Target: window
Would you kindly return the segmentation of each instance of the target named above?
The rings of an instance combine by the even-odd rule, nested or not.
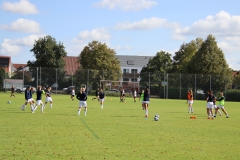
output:
[[[129,73],[129,69],[123,69],[123,73]]]
[[[129,78],[123,78],[123,81],[129,81]]]
[[[137,69],[131,69],[131,73],[137,73]]]
[[[128,60],[127,63],[129,65],[134,65],[134,61],[132,60]]]
[[[132,77],[131,82],[137,82],[137,78],[133,78]]]

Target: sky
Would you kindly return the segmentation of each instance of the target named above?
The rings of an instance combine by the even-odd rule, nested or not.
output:
[[[158,51],[165,51],[174,56],[183,43],[187,43],[198,38],[206,39],[209,34],[213,35],[216,39],[218,47],[222,49],[229,67],[235,70],[240,70],[240,1],[236,0],[221,1],[219,0],[138,0],[0,0],[0,55],[11,56],[12,63],[25,63],[29,60],[36,60],[31,50],[35,41],[44,36],[49,35],[64,45],[68,56],[79,56],[83,48],[94,40],[107,44],[110,48],[115,50],[117,55],[126,55],[155,56]]]

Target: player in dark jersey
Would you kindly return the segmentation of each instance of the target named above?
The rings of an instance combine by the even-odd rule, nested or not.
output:
[[[100,105],[101,109],[103,109],[103,106],[105,95],[102,88],[101,88],[99,93],[99,97]]]
[[[93,97],[92,100],[97,99],[98,99],[99,102],[99,89],[98,87],[95,93],[95,97],[96,96],[94,99]]]
[[[15,94],[15,89],[13,85],[12,85],[11,89],[11,93],[10,98],[13,96],[15,98],[14,92]]]
[[[43,114],[44,106],[44,105],[42,101],[42,94],[45,93],[44,90],[43,91],[41,86],[38,86],[38,89],[36,93],[37,96],[36,101],[36,105],[32,112],[33,114],[35,112],[39,104],[40,106],[41,104],[41,111]]]
[[[78,114],[77,114],[79,117],[82,107],[84,107],[84,114],[86,117],[87,109],[87,104],[86,99],[87,101],[87,95],[85,91],[85,89],[86,88],[82,87],[76,97],[79,101],[79,105]]]

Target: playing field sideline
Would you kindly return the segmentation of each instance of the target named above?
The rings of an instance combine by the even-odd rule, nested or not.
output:
[[[218,116],[213,120],[208,120],[206,113],[206,101],[195,101],[193,105],[195,113],[193,114],[188,114],[186,100],[175,100],[151,99],[149,107],[149,117],[147,121],[144,117],[145,115],[138,100],[135,104],[132,98],[127,98],[125,103],[120,103],[118,97],[107,97],[104,104],[104,108],[100,110],[100,104],[95,100],[92,101],[92,97],[87,98],[88,110],[86,117],[82,111],[80,116],[77,116],[78,102],[76,99],[72,102],[69,95],[53,95],[53,109],[50,109],[49,104],[46,106],[45,113],[40,113],[40,106],[34,114],[32,114],[28,105],[24,112],[20,108],[24,101],[24,94],[16,94],[16,98],[9,99],[10,93],[0,93],[1,108],[0,111],[0,124],[1,128],[0,132],[0,159],[164,159],[162,160],[177,159],[181,160],[190,159],[225,159],[230,160],[239,159],[240,155],[240,126],[240,102],[225,102],[225,107],[231,118],[225,118],[225,116]],[[160,114],[160,121],[154,121],[153,119],[155,114]],[[196,116],[196,119],[190,119],[191,115]],[[6,103],[11,100],[11,104]]]

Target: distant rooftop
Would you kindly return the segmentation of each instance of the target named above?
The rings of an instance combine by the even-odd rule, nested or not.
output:
[[[76,70],[78,70],[78,69],[80,66],[80,64],[78,60],[78,57],[71,56],[67,56],[64,58],[65,62],[65,67],[66,75],[71,75],[75,74]]]
[[[117,57],[120,62],[120,66],[123,67],[143,67],[147,65],[145,64],[148,64],[149,59],[154,57],[152,56],[143,56],[127,55],[116,55],[116,59]]]

